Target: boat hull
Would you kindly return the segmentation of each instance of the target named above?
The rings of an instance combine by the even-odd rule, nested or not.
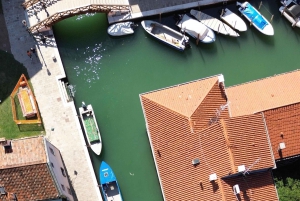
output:
[[[230,26],[235,29],[241,32],[247,31],[247,26],[245,22],[237,15],[228,9],[226,7],[223,12],[220,16],[220,18]]]
[[[274,30],[272,26],[265,17],[261,15],[261,13],[256,10],[251,4],[247,2],[241,3],[237,2],[237,5],[240,6],[238,9],[241,13],[257,30],[266,35],[272,36],[273,34],[274,36]]]
[[[88,105],[86,108],[82,107],[79,108],[80,118],[82,122],[84,128],[84,132],[88,143],[88,146],[92,149],[95,154],[100,155],[102,148],[102,142],[99,128],[98,127],[97,121],[92,107],[91,105]]]
[[[184,51],[189,44],[189,38],[186,36],[166,26],[154,21],[149,20],[145,20],[141,22],[141,23],[145,31],[152,36],[158,40],[180,51]]]
[[[199,41],[203,43],[211,43],[215,41],[215,35],[213,31],[205,25],[198,21],[190,17],[185,14],[186,15],[183,15],[179,22],[176,24],[180,29],[188,34],[192,37],[196,39],[199,37]]]
[[[107,33],[112,36],[118,36],[129,35],[134,33],[134,31],[132,27],[133,26],[133,22],[123,22],[121,23],[117,23],[109,26],[107,30]]]
[[[123,201],[123,200],[119,186],[115,175],[113,171],[109,165],[106,162],[102,161],[99,171],[100,183],[101,193],[102,191],[103,196],[105,199],[105,201]]]

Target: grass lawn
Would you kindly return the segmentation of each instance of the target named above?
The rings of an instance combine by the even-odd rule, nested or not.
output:
[[[0,105],[0,137],[4,137],[8,139],[12,139],[24,137],[29,136],[34,136],[44,134],[44,130],[42,126],[34,125],[24,125],[18,126],[13,120],[11,105],[10,95],[21,75],[24,74],[28,78],[27,70],[24,66],[14,59],[13,55],[0,50],[0,62],[1,60],[0,69],[0,98],[1,102]],[[20,116],[20,114],[17,115]],[[30,84],[30,80],[29,81]]]

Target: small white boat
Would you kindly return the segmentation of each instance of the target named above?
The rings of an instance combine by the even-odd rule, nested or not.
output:
[[[83,125],[86,137],[88,142],[88,146],[93,150],[95,154],[100,155],[102,148],[102,143],[100,134],[100,130],[99,130],[94,112],[92,106],[90,104],[86,106],[84,102],[82,102],[82,107],[79,108],[80,117]]]
[[[196,20],[192,18],[185,14],[182,16],[180,16],[181,18],[176,25],[183,31],[190,35],[192,37],[198,40],[203,43],[211,43],[215,41],[215,35],[213,31],[203,24]]]
[[[107,33],[112,36],[120,36],[132,34],[134,33],[134,29],[133,29],[135,25],[134,24],[133,22],[120,22],[122,23],[118,23],[110,25],[107,30]]]
[[[280,13],[290,22],[292,23],[292,27],[296,27],[295,26],[300,28],[300,5],[296,4],[292,2],[289,2],[291,3],[284,5],[286,6],[281,6],[279,9]]]
[[[190,47],[189,40],[190,39],[186,36],[164,25],[154,21],[150,20],[145,20],[141,22],[141,23],[146,32],[147,32],[151,35],[157,39],[174,48],[178,50],[182,51],[186,49],[186,47]]]
[[[225,8],[222,12],[220,16],[221,19],[233,28],[237,30],[242,32],[247,30],[247,26],[245,22],[237,15],[231,11],[227,8]]]
[[[219,20],[200,11],[199,11],[192,9],[191,8],[190,14],[192,15],[199,21],[205,25],[218,33],[234,37],[238,37],[239,35],[238,33],[226,24]]]
[[[261,13],[254,8],[251,4],[247,2],[241,3],[237,2],[237,6],[240,6],[238,10],[240,11],[242,15],[244,15],[249,22],[258,30],[262,33],[266,35],[270,35],[270,36],[274,35],[274,30],[271,24],[267,21],[265,17],[261,15]]]

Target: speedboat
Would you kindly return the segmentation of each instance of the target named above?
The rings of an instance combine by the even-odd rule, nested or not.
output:
[[[290,22],[292,23],[292,27],[296,27],[295,26],[300,28],[300,5],[296,4],[292,1],[288,1],[288,3],[286,2],[283,7],[282,5],[279,9],[280,13]]]
[[[134,33],[134,28],[136,25],[132,22],[120,22],[122,23],[118,23],[110,25],[107,30],[108,34],[112,36],[120,36],[132,34]]]
[[[146,32],[148,33],[155,38],[172,47],[178,50],[182,51],[186,49],[188,47],[190,47],[189,40],[189,38],[181,33],[174,30],[170,28],[169,27],[154,21],[150,20],[145,20],[141,22],[141,23]]]
[[[102,161],[99,171],[100,181],[100,185],[101,191],[105,200],[106,201],[123,201],[123,200],[119,186],[115,175],[113,171],[109,165],[106,162]]]
[[[270,35],[270,36],[274,35],[274,30],[272,26],[261,13],[254,8],[251,4],[247,2],[241,3],[237,2],[237,6],[241,6],[237,9],[241,12],[241,14],[245,16],[246,18],[257,30],[266,35]]]
[[[247,30],[247,26],[245,22],[237,15],[228,9],[228,8],[224,8],[226,9],[223,9],[221,14],[220,17],[221,19],[234,29],[235,29],[242,32]]]
[[[79,108],[80,118],[82,122],[84,129],[87,141],[88,141],[88,146],[93,150],[95,154],[100,155],[102,148],[102,143],[99,129],[97,123],[96,119],[92,106],[90,104],[86,106],[84,102],[82,102],[82,107]]]
[[[204,13],[203,12],[192,9],[191,8],[190,14],[196,18],[199,21],[211,29],[215,31],[215,32],[234,37],[238,37],[239,35],[238,33],[226,24],[221,21],[218,19]]]
[[[188,34],[192,37],[198,40],[203,43],[211,43],[215,41],[215,35],[213,31],[209,28],[200,22],[192,18],[185,14],[180,16],[180,20],[175,24],[180,28],[181,32],[184,32]]]

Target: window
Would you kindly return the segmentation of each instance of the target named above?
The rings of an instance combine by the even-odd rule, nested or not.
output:
[[[51,162],[50,162],[52,167],[54,168],[54,164]]]
[[[61,186],[63,190],[64,192],[65,190],[65,188],[63,184],[61,184]]]
[[[54,152],[54,150],[50,147],[49,146],[50,152],[54,155],[55,155]]]
[[[67,187],[68,192],[71,196],[72,194],[70,188]]]
[[[60,168],[63,176],[66,177],[66,174],[64,168],[60,167],[62,168]]]

